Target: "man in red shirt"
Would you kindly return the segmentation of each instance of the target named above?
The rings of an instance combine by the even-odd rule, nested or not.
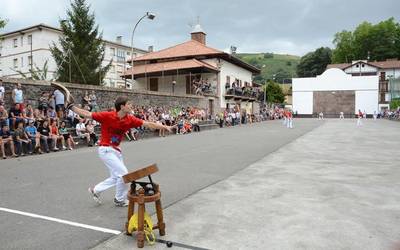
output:
[[[100,193],[116,185],[116,192],[114,200],[114,204],[119,207],[128,205],[127,197],[128,187],[122,180],[122,176],[128,173],[127,169],[123,161],[121,150],[119,146],[125,134],[129,129],[143,126],[152,129],[164,129],[172,132],[173,127],[146,121],[139,119],[132,115],[132,103],[125,97],[118,97],[115,102],[115,111],[93,112],[79,108],[73,105],[73,100],[67,92],[67,102],[71,102],[66,106],[80,116],[98,121],[101,125],[101,140],[99,144],[98,153],[100,158],[109,170],[110,177],[99,183],[93,187],[89,187],[89,191],[95,201],[100,204]],[[54,85],[52,85],[58,87],[60,86]]]

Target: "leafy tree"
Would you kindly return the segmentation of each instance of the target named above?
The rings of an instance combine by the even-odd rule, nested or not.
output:
[[[284,95],[281,87],[277,83],[273,82],[270,81],[267,85],[264,85],[264,88],[266,88],[267,97],[266,98],[268,103],[283,103],[284,101]]]
[[[327,65],[331,63],[332,53],[331,49],[327,47],[323,47],[319,48],[313,52],[308,53],[300,59],[300,63],[297,66],[297,75],[300,77],[310,77],[322,74],[325,70],[327,66]]]
[[[274,57],[273,53],[264,53],[264,56],[262,56],[266,59],[269,58],[273,58]]]
[[[390,58],[400,58],[400,24],[395,22],[394,18],[388,18],[390,19],[377,23],[379,24],[374,25],[368,22],[364,22],[357,26],[357,27],[353,32],[349,31],[344,31],[336,33],[333,41],[335,48],[333,51],[332,59],[333,63],[349,63],[353,60],[363,59],[376,60],[381,61]]]
[[[70,73],[71,75],[71,82],[83,84],[87,84],[100,85],[110,67],[112,62],[102,68],[102,63],[105,53],[105,45],[102,39],[102,34],[98,30],[98,25],[95,26],[95,18],[94,14],[89,13],[89,5],[87,5],[85,0],[74,0],[71,4],[71,9],[67,11],[67,20],[60,20],[60,25],[64,35],[59,40],[62,49],[59,49],[54,42],[51,51],[57,65],[57,80],[66,82],[70,81]]]
[[[393,110],[398,109],[396,108],[400,107],[400,99],[398,98],[394,99],[392,99],[390,103],[390,109]]]

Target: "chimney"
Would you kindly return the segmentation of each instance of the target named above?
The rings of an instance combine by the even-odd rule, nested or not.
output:
[[[150,53],[154,51],[154,47],[152,46],[148,46],[148,52]]]
[[[116,42],[120,44],[122,44],[122,36],[117,36],[116,38]]]
[[[202,29],[200,25],[201,24],[196,24],[192,32],[191,33],[191,39],[201,43],[204,45],[206,45],[206,34]]]

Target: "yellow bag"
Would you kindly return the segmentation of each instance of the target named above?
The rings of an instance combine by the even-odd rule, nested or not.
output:
[[[155,236],[153,230],[153,223],[150,216],[146,211],[144,214],[144,231],[147,242],[151,245],[153,245],[155,242]],[[130,234],[138,229],[138,214],[136,213],[132,215],[129,221],[128,228],[128,233],[130,233]]]

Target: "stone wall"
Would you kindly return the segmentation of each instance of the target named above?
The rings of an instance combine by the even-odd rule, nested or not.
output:
[[[134,105],[147,106],[188,107],[198,107],[207,110],[209,109],[209,99],[217,100],[217,96],[207,97],[192,95],[175,95],[168,93],[155,92],[142,90],[133,90],[119,89],[100,86],[75,84],[67,83],[61,83],[64,85],[70,90],[71,94],[75,97],[76,103],[80,103],[86,91],[95,91],[97,98],[97,102],[101,110],[105,110],[114,107],[114,100],[119,96],[126,96],[133,100]],[[50,87],[50,82],[44,81],[37,81],[21,79],[7,78],[1,78],[3,81],[3,86],[6,88],[5,103],[7,110],[12,101],[11,96],[12,89],[14,89],[17,83],[21,83],[25,98],[25,102],[31,104],[34,108],[38,107],[38,101],[43,91],[53,91],[54,89]],[[219,108],[216,104],[220,101],[214,101],[214,112],[218,111]]]
[[[313,114],[323,112],[326,116],[332,115],[338,118],[339,112],[344,112],[344,114],[354,114],[355,106],[355,91],[313,91]]]

